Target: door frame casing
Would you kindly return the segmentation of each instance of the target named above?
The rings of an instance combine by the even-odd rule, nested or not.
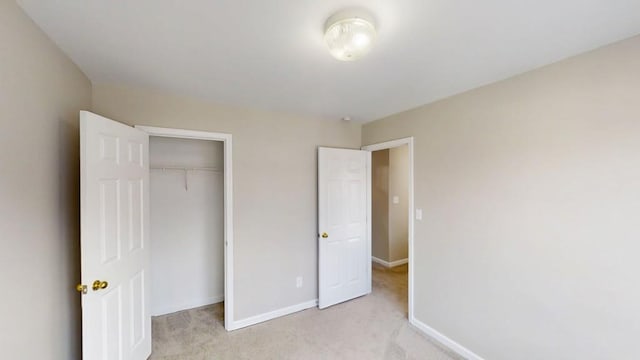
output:
[[[413,324],[415,320],[414,315],[414,236],[415,214],[414,191],[414,137],[407,137],[394,140],[363,146],[360,148],[370,152],[394,148],[406,145],[408,146],[409,159],[408,194],[408,257],[409,261],[408,272],[408,321]],[[372,204],[370,200],[368,203],[369,208],[368,211],[371,215],[371,208]],[[372,167],[370,167],[368,172],[372,173]],[[369,225],[371,226],[372,218]]]
[[[235,329],[234,310],[233,237],[233,198],[232,153],[232,134],[191,130],[135,125],[134,127],[145,132],[150,136],[202,140],[219,141],[223,142],[224,152],[224,240],[225,247],[224,250],[224,326],[227,331]]]

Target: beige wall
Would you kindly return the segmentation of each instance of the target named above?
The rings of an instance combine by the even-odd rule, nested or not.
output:
[[[372,243],[372,256],[385,261],[389,262],[389,149],[372,152]]]
[[[408,145],[403,145],[399,147],[389,149],[389,191],[388,195],[389,211],[389,260],[390,262],[407,259],[408,255],[408,190],[409,158]],[[398,203],[393,202],[394,197],[398,197]]]
[[[79,280],[79,169],[78,111],[91,106],[91,84],[83,74],[27,17],[13,1],[0,1],[0,122],[0,238],[2,242],[0,284],[4,292],[0,309],[0,359],[80,359],[80,298],[73,288]]]
[[[317,146],[359,148],[361,139],[361,125],[346,122],[304,118],[291,115],[231,108],[191,99],[144,90],[105,85],[95,85],[93,89],[93,111],[101,115],[130,124],[146,125],[230,133],[233,137],[235,302],[235,319],[240,320],[255,315],[316,299],[317,292]],[[303,288],[296,288],[297,275],[304,276]]]
[[[629,359],[638,357],[637,339],[640,332],[640,289],[638,285],[640,242],[640,79],[640,36],[489,86],[374,122],[363,127],[363,143],[368,144],[410,136],[415,136],[415,207],[424,209],[424,220],[415,222],[415,317],[487,359]]]

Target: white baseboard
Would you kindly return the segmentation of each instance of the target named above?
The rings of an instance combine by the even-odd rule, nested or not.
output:
[[[158,316],[173,313],[179,311],[195,308],[199,307],[218,303],[224,301],[224,295],[219,295],[211,297],[192,301],[178,305],[174,305],[161,307],[157,309],[152,309],[152,316]]]
[[[410,323],[428,336],[432,338],[454,352],[468,360],[484,360],[483,358],[441,333],[422,322],[418,320],[414,317],[415,318],[410,319]]]
[[[260,323],[266,321],[270,320],[304,310],[317,306],[317,299],[279,309],[267,313],[261,314],[244,319],[235,321],[233,322],[228,330],[235,330]]]
[[[390,268],[406,264],[408,263],[408,258],[398,260],[390,262],[380,259],[376,257],[372,256],[372,261],[381,265],[385,267]]]

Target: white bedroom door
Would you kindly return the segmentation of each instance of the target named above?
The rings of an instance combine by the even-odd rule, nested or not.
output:
[[[371,266],[370,215],[369,193],[371,153],[367,151],[329,148],[318,148],[318,176],[319,232],[318,236],[319,246],[319,308],[323,308],[371,293]]]
[[[81,168],[81,283],[77,290],[83,292],[82,298],[83,359],[107,360],[146,360],[151,352],[151,319],[149,309],[149,243],[148,226],[149,222],[148,183],[148,135],[144,132],[83,110],[80,114]]]

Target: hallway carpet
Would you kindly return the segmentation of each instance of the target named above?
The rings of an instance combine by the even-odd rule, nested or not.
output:
[[[420,333],[407,323],[407,265],[389,269],[373,264],[373,290],[372,294],[322,310],[314,308],[228,333],[223,326],[223,305],[219,304],[174,313],[153,318],[153,353],[150,360],[261,359],[300,359],[304,360],[325,359],[411,359],[440,360],[461,359]]]

